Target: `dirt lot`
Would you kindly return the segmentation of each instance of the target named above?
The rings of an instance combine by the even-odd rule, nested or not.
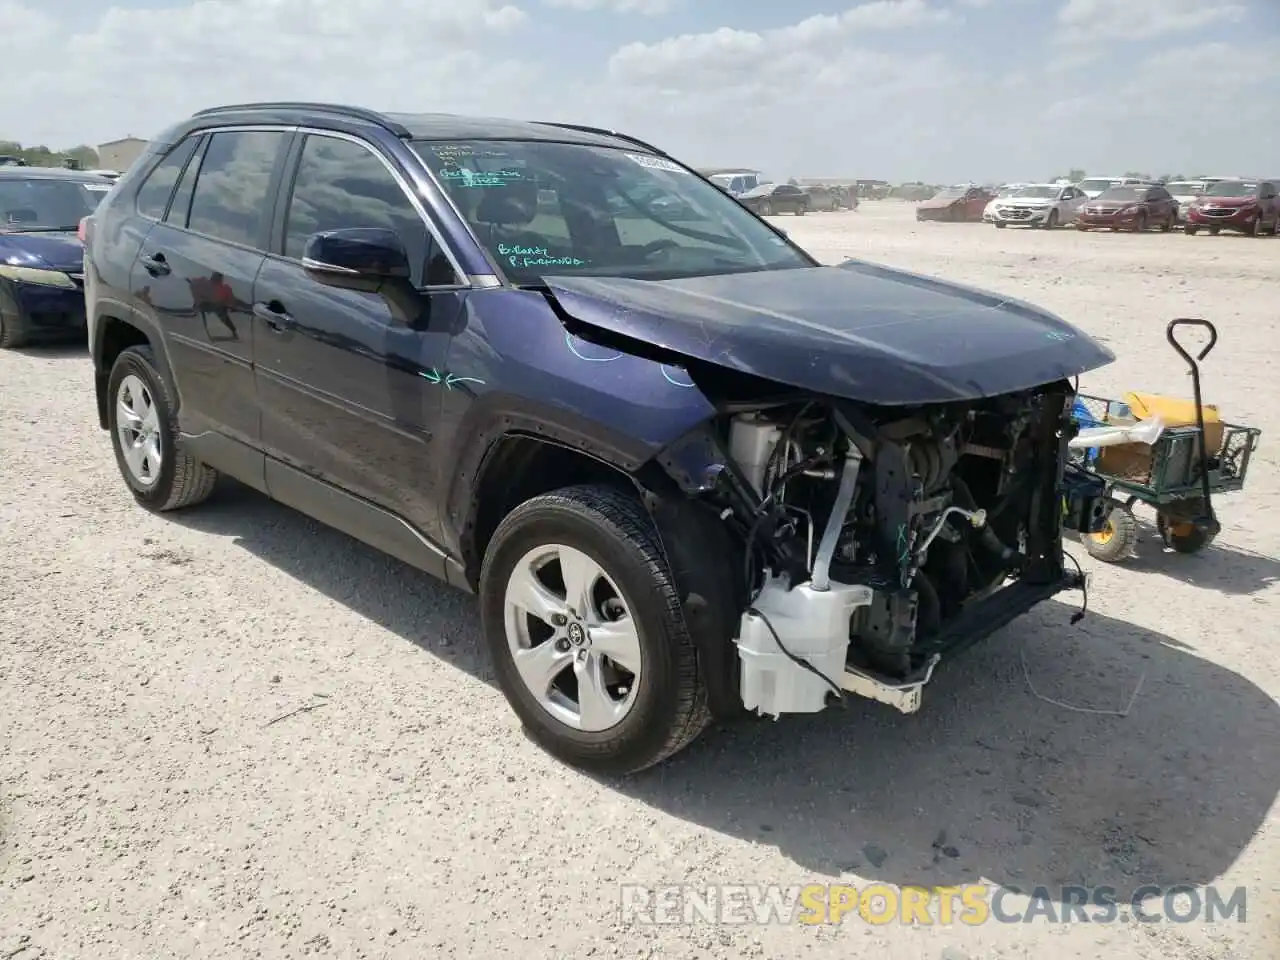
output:
[[[972,283],[1042,304],[1110,343],[1120,360],[1081,384],[1086,391],[1190,391],[1179,361],[1163,341],[1165,321],[1180,314],[1212,318],[1223,337],[1207,368],[1207,399],[1266,433],[1247,491],[1220,506],[1226,532],[1206,555],[1169,556],[1151,538],[1128,567],[1100,567],[1072,548],[1094,574],[1088,619],[1071,627],[1072,602],[1048,604],[941,671],[912,719],[874,705],[713,732],[669,765],[621,785],[597,782],[551,762],[525,740],[489,677],[470,599],[255,495],[231,488],[197,511],[163,520],[137,509],[117,476],[107,437],[95,427],[89,363],[82,350],[33,350],[0,357],[0,874],[0,959],[202,957],[625,957],[1145,958],[1211,960],[1280,957],[1280,659],[1277,655],[1280,491],[1274,440],[1280,433],[1280,240],[997,230],[982,225],[914,224],[909,205],[882,202],[844,213],[778,219],[802,245],[833,262],[849,254]],[[619,921],[620,883],[953,883],[982,880],[1023,889],[1044,885],[1214,884],[1249,892],[1246,923],[871,925],[853,915],[841,926],[632,926]],[[1079,713],[1036,696],[1111,712],[1134,700],[1127,717]]]

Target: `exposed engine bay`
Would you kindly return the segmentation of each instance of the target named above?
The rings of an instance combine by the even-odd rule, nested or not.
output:
[[[741,526],[747,599],[736,639],[742,700],[747,709],[771,715],[822,710],[832,693],[856,692],[912,713],[939,657],[986,635],[1053,594],[1084,581],[1064,569],[1061,536],[1064,525],[1090,530],[1101,508],[1090,496],[1064,495],[1071,386],[1062,381],[1033,390],[976,401],[905,408],[879,408],[833,400],[806,400],[726,413],[718,427],[727,457],[728,486],[752,504],[749,516],[725,508],[721,518]]]

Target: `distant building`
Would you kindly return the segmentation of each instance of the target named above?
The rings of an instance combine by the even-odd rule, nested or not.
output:
[[[99,167],[112,170],[125,171],[137,160],[147,146],[148,141],[134,137],[126,138],[98,145]]]

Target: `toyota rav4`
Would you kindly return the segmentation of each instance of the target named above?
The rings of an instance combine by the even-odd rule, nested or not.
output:
[[[1074,376],[1113,360],[1109,351],[1059,318],[1022,302],[857,260],[826,267],[696,172],[652,146],[620,133],[579,126],[276,103],[208,109],[160,134],[84,226],[87,301],[100,426],[109,433],[122,479],[142,507],[163,512],[200,503],[223,473],[479,597],[479,612],[502,691],[532,736],[560,759],[599,771],[630,772],[657,763],[688,744],[715,716],[817,712],[836,698],[865,695],[911,713],[938,661],[1084,579],[1063,564],[1062,529],[1098,530],[1106,506],[1099,489],[1065,467]]]

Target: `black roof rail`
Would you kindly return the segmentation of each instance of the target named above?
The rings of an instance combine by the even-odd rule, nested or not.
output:
[[[206,108],[195,113],[195,117],[208,116],[231,112],[285,110],[306,111],[341,116],[368,122],[384,129],[398,137],[410,137],[410,132],[407,128],[376,111],[365,108],[338,104],[309,102],[274,101],[235,104]]]
[[[611,137],[629,142],[663,157],[668,156],[664,151],[638,138],[619,132],[593,126],[549,121],[536,121],[538,124],[572,130],[579,132]]]

